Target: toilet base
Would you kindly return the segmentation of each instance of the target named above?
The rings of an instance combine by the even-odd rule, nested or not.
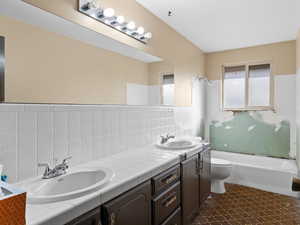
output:
[[[211,185],[211,191],[214,193],[220,194],[224,194],[226,191],[225,187],[224,180],[212,180]]]

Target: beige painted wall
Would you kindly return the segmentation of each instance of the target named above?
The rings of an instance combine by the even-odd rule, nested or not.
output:
[[[153,37],[149,43],[145,45],[119,32],[108,27],[97,21],[82,14],[77,11],[77,0],[53,0],[49,1],[45,0],[24,0],[27,2],[73,22],[77,23],[126,44],[162,58],[168,62],[174,65],[175,77],[176,75],[179,84],[176,88],[176,104],[179,106],[191,105],[191,77],[194,75],[204,75],[204,55],[202,51],[162,21],[140,5],[134,0],[101,0],[101,4],[105,7],[113,7],[118,15],[122,14],[127,18],[136,21],[137,25],[141,25],[145,27],[147,31],[151,31],[153,33]]]
[[[261,61],[270,60],[272,63],[272,70],[275,75],[284,74],[296,74],[296,41],[287,41],[289,42],[284,42],[253,47],[246,48],[213,53],[206,54],[206,61],[205,65],[207,77],[211,80],[216,80],[221,78],[222,69],[222,65],[226,64],[235,63],[249,62],[254,61]]]
[[[144,84],[148,84],[148,64],[122,56],[112,52],[100,49],[66,37],[59,35],[1,16],[0,19],[0,35],[6,37],[6,101],[11,102],[56,103],[109,104],[126,104],[126,82]]]

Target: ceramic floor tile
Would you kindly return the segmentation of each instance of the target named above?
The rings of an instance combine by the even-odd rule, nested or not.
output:
[[[199,215],[194,221],[193,225],[282,225],[300,225],[300,200],[290,197],[278,194],[263,191],[252,188],[231,184],[226,184],[227,191],[224,195],[214,194],[200,207]]]

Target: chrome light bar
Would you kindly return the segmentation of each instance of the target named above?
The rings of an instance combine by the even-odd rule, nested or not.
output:
[[[107,9],[102,8],[99,2],[99,0],[79,0],[79,12],[80,12],[90,17],[111,27],[135,39],[140,41],[145,44],[152,38],[152,33],[150,32],[145,32],[145,28],[141,26],[137,27],[134,21],[130,21],[126,22],[124,17],[122,16],[115,16],[115,10],[112,8],[105,8]]]

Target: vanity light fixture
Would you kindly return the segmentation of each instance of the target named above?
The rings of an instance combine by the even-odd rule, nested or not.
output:
[[[127,24],[127,27],[126,25],[127,29],[132,30],[134,30],[136,27],[135,22],[131,21]]]
[[[122,16],[117,16],[117,19],[116,20],[118,24],[124,24],[125,20],[126,19]]]
[[[139,35],[143,35],[145,31],[143,27],[139,27],[137,30],[137,32]]]
[[[106,8],[108,9],[105,9],[103,13],[104,17],[108,18],[112,18],[113,17],[115,13],[114,9],[110,8]]]
[[[152,33],[150,32],[147,33],[143,36],[147,39],[151,39],[152,37]]]
[[[145,33],[145,28],[141,26],[137,27],[135,22],[133,21],[126,22],[124,16],[118,15],[120,16],[115,16],[115,10],[112,8],[105,8],[101,7],[100,0],[79,0],[79,12],[80,12],[90,17],[111,27],[131,37],[144,43],[145,45],[152,37],[152,33],[150,32]]]

